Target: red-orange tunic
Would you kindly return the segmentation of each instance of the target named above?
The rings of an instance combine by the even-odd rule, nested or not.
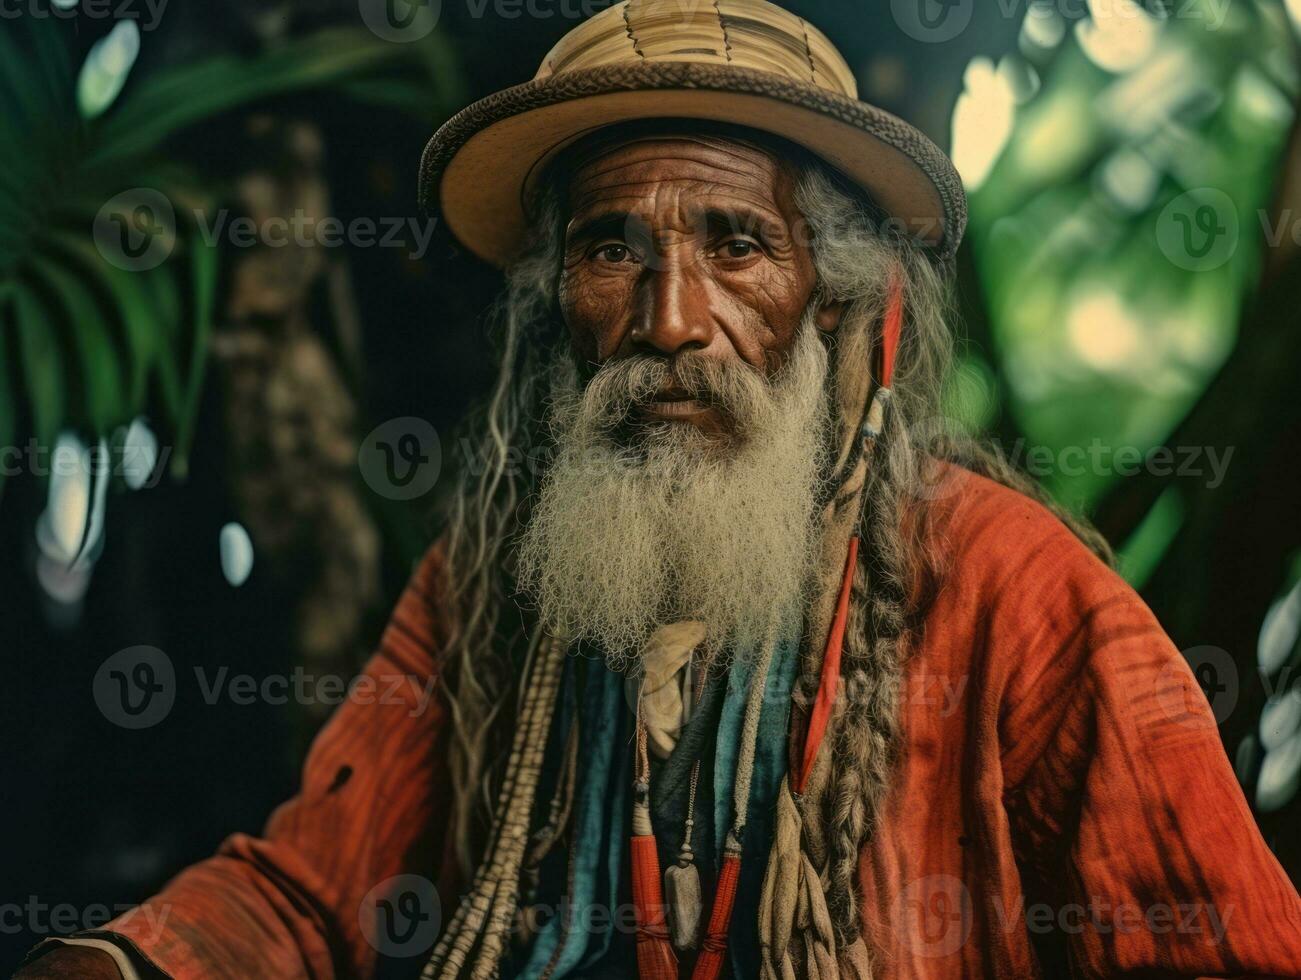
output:
[[[1225,756],[1209,709],[1186,664],[1138,597],[1039,505],[983,479],[963,473],[934,526],[952,563],[905,675],[903,761],[875,842],[861,858],[864,921],[884,977],[1166,976],[1301,976],[1301,899],[1262,840]],[[445,833],[446,778],[439,738],[445,721],[436,699],[422,708],[423,687],[440,641],[436,550],[413,578],[367,671],[394,697],[342,706],[317,740],[307,760],[301,794],[274,813],[261,840],[236,834],[215,857],[183,872],[144,908],[108,926],[176,978],[369,977],[377,954],[360,927],[364,896],[399,873],[432,874]],[[394,674],[410,674],[413,682],[394,687]],[[449,916],[456,896],[442,896]]]

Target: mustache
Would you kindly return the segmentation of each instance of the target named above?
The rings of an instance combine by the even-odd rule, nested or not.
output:
[[[772,395],[772,383],[757,370],[744,361],[725,362],[699,353],[687,352],[668,358],[645,354],[638,354],[606,362],[593,375],[582,395],[584,414],[601,426],[614,428],[627,421],[635,409],[645,406],[666,390],[704,403],[720,411],[738,423],[743,423],[754,414],[755,406]]]

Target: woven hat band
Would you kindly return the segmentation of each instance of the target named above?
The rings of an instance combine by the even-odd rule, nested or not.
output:
[[[768,72],[856,100],[857,84],[846,62],[827,38],[808,22],[765,0],[625,0],[598,13],[564,37],[546,57],[535,79],[544,79],[584,69],[662,62],[680,62],[725,65]]]

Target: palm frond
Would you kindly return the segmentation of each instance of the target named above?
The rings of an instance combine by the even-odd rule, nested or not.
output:
[[[87,162],[93,167],[123,156],[147,152],[182,129],[249,102],[294,91],[332,84],[408,57],[399,47],[355,29],[327,29],[251,59],[224,56],[196,65],[180,66],[155,78],[117,107],[96,132],[96,147]]]

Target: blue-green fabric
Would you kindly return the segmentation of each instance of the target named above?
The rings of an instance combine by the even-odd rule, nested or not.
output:
[[[633,718],[624,692],[624,675],[610,671],[599,659],[581,661],[580,756],[572,852],[567,856],[572,886],[563,904],[571,921],[566,931],[559,916],[552,918],[535,940],[519,978],[537,978],[563,943],[553,975],[554,979],[619,975],[616,963],[626,964],[633,938],[610,928],[583,928],[596,914],[608,924],[611,909],[620,910],[631,894],[624,876],[629,829]],[[732,973],[738,978],[758,975],[757,905],[772,837],[776,797],[787,766],[787,738],[792,690],[798,661],[799,631],[792,628],[775,649],[765,688],[743,848],[742,868],[729,939]],[[710,780],[702,801],[713,808],[697,826],[712,837],[714,855],[720,854],[733,821],[734,782],[746,701],[755,658],[746,656],[730,670],[713,744],[714,754],[702,768],[702,780]],[[656,828],[661,854],[676,852],[681,832],[681,822],[674,820]],[[558,751],[564,737],[553,736],[547,753]],[[713,897],[713,882],[703,882],[707,902]]]
[[[769,669],[760,719],[742,850],[741,872],[729,934],[729,950],[735,977],[757,977],[759,972],[758,903],[772,839],[777,795],[787,768],[787,753],[791,698],[798,660],[799,639],[797,634],[779,640]],[[733,795],[741,728],[753,668],[738,664],[732,667],[720,728],[714,770],[714,832],[719,854],[733,821]]]
[[[601,661],[572,659],[567,668],[571,678],[581,672],[585,683],[581,697],[579,767],[574,832],[576,846],[571,857],[573,880],[572,891],[561,904],[570,919],[566,927],[560,915],[553,916],[535,940],[527,964],[517,976],[530,979],[540,975],[563,939],[564,945],[552,976],[561,979],[581,964],[605,954],[612,930],[586,928],[595,908],[615,909],[631,781],[629,745],[631,718],[624,701],[622,676],[607,669]],[[557,750],[555,738],[548,751]]]

